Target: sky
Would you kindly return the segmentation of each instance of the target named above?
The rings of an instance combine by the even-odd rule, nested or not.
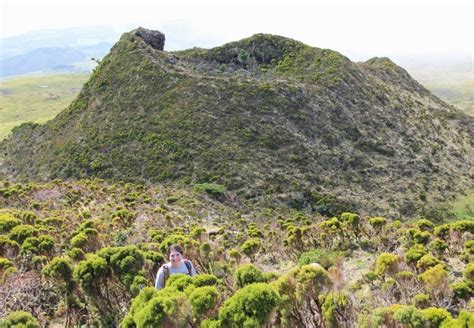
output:
[[[403,56],[462,57],[474,58],[474,0],[462,1],[451,0],[443,1],[402,0],[398,1],[381,0],[375,1],[297,1],[260,0],[226,1],[174,1],[114,0],[48,1],[0,0],[1,21],[0,39],[36,30],[96,26],[113,26],[123,32],[139,26],[160,30],[167,26],[179,27],[195,36],[196,43],[190,46],[210,47],[237,40],[259,33],[272,33],[296,39],[312,46],[336,50],[355,59],[377,56],[399,57]],[[167,41],[174,36],[166,34]]]

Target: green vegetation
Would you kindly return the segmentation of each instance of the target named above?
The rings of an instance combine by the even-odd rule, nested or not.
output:
[[[362,63],[354,63],[335,51],[311,47],[295,40],[274,35],[260,34],[208,50],[198,49],[170,53],[152,50],[140,37],[127,32],[97,67],[77,97],[64,111],[44,125],[24,124],[14,129],[11,137],[0,143],[1,171],[20,181],[96,178],[119,182],[177,183],[196,186],[196,191],[210,193],[219,201],[256,204],[271,207],[287,206],[299,210],[304,209],[327,215],[337,215],[346,209],[366,214],[390,211],[391,217],[402,219],[419,215],[438,221],[449,215],[439,204],[469,186],[469,170],[472,166],[473,150],[469,137],[452,125],[463,117],[451,108],[430,98],[429,93],[402,69],[386,58],[378,58]],[[138,192],[122,196],[127,203],[139,202],[142,195]],[[131,222],[121,217],[116,226],[124,227]],[[297,235],[288,235],[287,242],[297,242]],[[387,182],[387,177],[397,182],[397,186]],[[87,239],[80,235],[77,246]],[[22,192],[9,188],[7,193]],[[173,195],[170,200],[183,201]]]
[[[366,327],[443,327],[468,326],[473,317],[474,263],[474,221],[467,217],[451,220],[448,206],[441,202],[469,186],[473,150],[470,136],[452,126],[463,116],[433,97],[401,68],[385,57],[356,64],[334,51],[313,48],[291,39],[261,34],[209,50],[197,49],[172,53],[153,50],[140,38],[127,32],[98,66],[72,105],[44,125],[26,123],[12,130],[12,136],[0,143],[0,291],[2,326],[187,327],[340,327],[348,324]],[[165,261],[169,245],[180,243],[199,272],[198,276],[172,274],[161,291],[153,288],[156,272]]]
[[[273,326],[277,327],[317,326],[338,327],[347,322],[365,322],[373,326],[392,323],[424,327],[442,327],[472,320],[472,309],[469,304],[474,294],[474,222],[466,219],[447,224],[437,224],[423,218],[407,222],[394,221],[381,216],[371,217],[345,211],[337,216],[327,217],[286,208],[232,207],[216,200],[213,194],[196,192],[193,184],[187,188],[161,185],[147,186],[122,182],[113,185],[102,180],[55,181],[47,183],[16,184],[14,188],[22,193],[0,194],[0,210],[3,230],[0,234],[0,285],[12,296],[4,300],[5,318],[16,324],[27,321],[75,326],[88,324],[126,327],[172,325],[183,327]],[[176,274],[169,278],[164,289],[158,291],[153,288],[156,272],[165,261],[164,253],[169,245],[178,242],[186,248],[186,255],[196,266],[200,274],[194,277]],[[44,315],[35,318],[19,312],[24,306]],[[24,298],[34,291],[35,295],[49,301],[39,303],[35,297]],[[129,203],[128,197],[132,194],[141,195]],[[12,186],[10,182],[0,181],[3,188]],[[79,236],[85,236],[87,243],[77,242]],[[39,281],[39,285],[27,285],[28,281]],[[449,312],[442,306],[448,301],[450,305]],[[22,298],[23,304],[11,301]]]
[[[11,132],[14,127],[26,122],[44,123],[52,119],[61,111],[67,107],[77,95],[88,78],[90,74],[59,74],[55,75],[30,76],[4,80],[0,82],[0,140],[4,138]]]

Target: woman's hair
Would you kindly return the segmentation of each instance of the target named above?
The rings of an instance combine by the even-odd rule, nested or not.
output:
[[[174,244],[169,247],[168,254],[169,254],[173,251],[180,253],[182,255],[184,255],[184,250],[182,246],[178,244]]]

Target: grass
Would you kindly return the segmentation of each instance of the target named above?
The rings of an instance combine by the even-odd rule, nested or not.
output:
[[[79,74],[60,74],[36,76],[26,76],[0,81],[0,140],[5,138],[10,132],[12,128],[22,123],[30,121],[38,123],[43,123],[53,118],[62,110],[69,105],[79,92],[89,77],[89,74]]]
[[[459,196],[452,204],[453,208],[453,212],[457,219],[470,219],[474,220],[474,189],[471,189],[467,194],[463,196]]]

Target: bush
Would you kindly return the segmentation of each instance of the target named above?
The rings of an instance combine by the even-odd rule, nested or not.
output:
[[[42,271],[45,276],[52,278],[58,282],[64,283],[66,287],[70,287],[72,284],[73,271],[72,264],[69,259],[60,257],[56,257],[48,263],[43,269]]]
[[[268,284],[262,283],[256,283],[254,284],[248,285],[238,291],[231,297],[227,299],[219,311],[218,318],[221,327],[261,327],[266,325],[270,315],[278,303],[279,299],[278,295]]]
[[[16,311],[11,313],[2,321],[0,321],[0,327],[11,328],[9,327],[28,328],[40,328],[41,326],[38,320],[31,315],[30,313],[22,311]]]
[[[193,278],[193,284],[197,287],[212,286],[217,285],[217,283],[218,281],[216,276],[211,274],[198,274],[200,275],[195,275]]]
[[[235,282],[238,288],[241,288],[252,283],[263,282],[263,275],[260,269],[251,264],[245,264],[237,268],[235,275]]]
[[[84,259],[85,257],[85,253],[82,249],[75,247],[68,251],[67,255],[72,259],[75,261],[80,261]]]
[[[195,184],[193,189],[197,192],[205,192],[210,195],[216,198],[220,197],[222,195],[226,192],[226,190],[225,186],[209,183],[203,183],[201,184]]]
[[[0,234],[8,233],[12,228],[21,224],[21,221],[10,214],[8,213],[0,213]]]
[[[324,267],[325,269],[329,269],[329,267],[336,265],[337,261],[342,258],[344,258],[345,254],[343,251],[337,250],[319,249],[315,249],[301,254],[299,260],[299,265],[305,265],[313,263],[317,263]]]
[[[429,303],[430,297],[429,295],[422,293],[418,294],[416,294],[413,298],[413,303],[416,307],[421,308],[427,307]]]
[[[470,262],[466,267],[463,273],[463,276],[468,280],[472,282],[474,282],[474,262]]]
[[[420,311],[421,312],[426,326],[431,327],[439,327],[445,320],[449,320],[453,318],[451,316],[447,310],[440,308],[431,307]]]
[[[37,235],[37,231],[33,226],[29,225],[17,225],[10,230],[9,237],[10,239],[15,241],[19,243],[17,244],[22,244],[26,238],[35,236]]]
[[[416,244],[410,248],[405,254],[405,258],[406,262],[413,265],[417,263],[423,256],[427,254],[427,250],[424,246],[419,244]]]
[[[96,255],[94,255],[89,258],[85,260],[78,263],[74,271],[73,275],[75,280],[78,281],[83,290],[90,295],[95,295],[99,288],[103,283],[104,278],[107,273],[107,262],[103,258]]]
[[[395,255],[388,253],[381,253],[383,254],[379,255],[376,261],[376,265],[375,272],[380,275],[387,274],[391,275],[395,274],[398,270],[398,257]]]
[[[443,266],[444,265],[439,264],[427,270],[423,273],[418,276],[425,284],[429,290],[433,290],[433,291],[438,289],[442,286],[446,284],[448,276],[448,274],[445,270]]]
[[[216,304],[219,297],[219,293],[216,287],[212,286],[206,286],[200,287],[195,289],[189,296],[189,300],[191,304],[192,308],[192,313],[195,318],[204,316],[209,310],[213,309]]]
[[[350,305],[350,301],[348,296],[342,292],[330,292],[324,300],[322,307],[322,311],[328,325],[328,327],[333,328],[344,326],[344,322],[339,322],[337,316],[338,314],[343,316],[346,310]],[[343,319],[349,319],[343,317]]]
[[[259,240],[254,238],[255,239],[249,239],[244,242],[241,247],[243,253],[252,259],[255,254],[259,251],[261,244]]]

